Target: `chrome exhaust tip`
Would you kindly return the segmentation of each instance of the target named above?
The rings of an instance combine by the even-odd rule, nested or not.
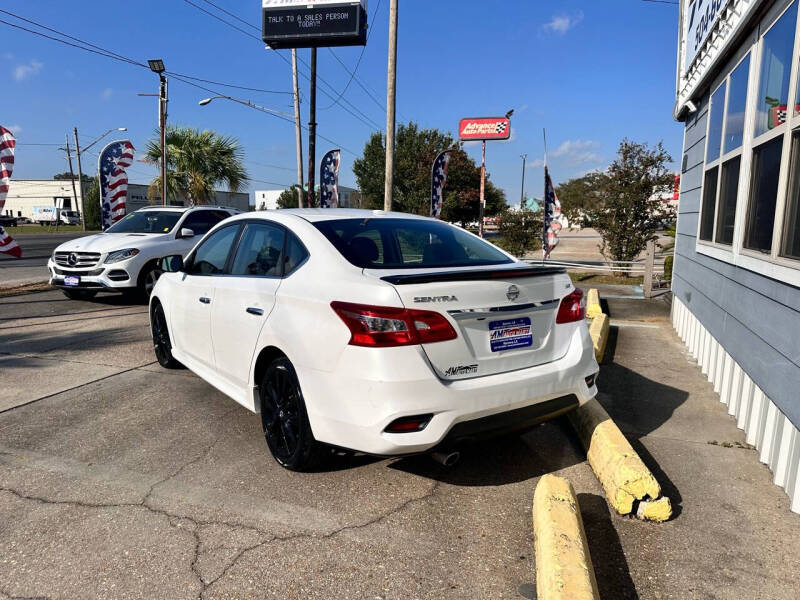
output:
[[[452,451],[450,452],[434,452],[430,454],[431,458],[442,465],[446,467],[452,467],[459,461],[460,457],[460,452],[456,451]]]

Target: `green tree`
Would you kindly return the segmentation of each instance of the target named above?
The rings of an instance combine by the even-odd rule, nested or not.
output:
[[[556,188],[556,193],[561,204],[563,214],[567,217],[571,225],[591,226],[589,216],[590,212],[598,207],[600,203],[599,193],[600,185],[603,181],[603,173],[591,172],[580,177],[574,178],[560,184]]]
[[[501,237],[498,244],[508,252],[522,258],[528,252],[541,249],[542,222],[542,211],[535,212],[526,209],[514,210],[510,209],[501,213],[499,220],[499,230]]]
[[[436,155],[443,150],[452,149],[448,172],[442,218],[464,224],[478,220],[480,169],[450,134],[434,129],[420,129],[416,122],[398,125],[396,137],[393,200],[393,210],[424,215],[429,215],[431,168]],[[365,144],[363,156],[354,162],[353,170],[362,194],[362,207],[382,210],[384,201],[385,147],[383,135],[376,131]],[[486,192],[486,216],[493,216],[506,206],[504,193],[490,182],[487,177]]]
[[[280,195],[277,201],[278,208],[282,209],[293,208],[298,208],[299,206],[297,192],[296,193],[297,187],[293,187],[283,191]],[[307,204],[308,198],[306,190],[303,190],[303,194],[304,204]]]
[[[87,178],[84,184],[84,217],[87,230],[97,231],[101,229],[101,222],[100,224],[101,215],[99,185],[98,181],[96,177]]]
[[[601,251],[605,257],[617,261],[631,261],[645,249],[647,243],[673,214],[667,205],[660,200],[661,196],[672,188],[674,176],[666,166],[673,160],[660,141],[655,147],[625,139],[620,144],[617,157],[604,174],[598,178],[598,205],[588,211],[592,224],[602,236]]]
[[[215,187],[223,183],[231,192],[236,192],[250,180],[243,163],[244,151],[238,140],[230,136],[224,136],[209,130],[200,131],[192,128],[169,126],[166,133],[167,175],[167,198],[171,201],[182,197],[186,198],[190,205],[209,203],[213,199]],[[148,141],[145,153],[147,162],[157,163],[161,160],[160,136]],[[151,200],[160,195],[161,179],[159,175],[152,181],[148,190],[148,196]]]

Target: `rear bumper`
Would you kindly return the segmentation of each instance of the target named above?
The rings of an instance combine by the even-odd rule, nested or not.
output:
[[[317,440],[346,448],[378,455],[398,455],[425,452],[438,446],[483,434],[494,434],[527,427],[562,414],[588,401],[597,394],[597,386],[587,387],[585,378],[599,371],[586,324],[574,324],[568,351],[561,359],[546,364],[496,375],[452,381],[441,380],[434,373],[420,347],[391,348],[387,358],[376,359],[375,349],[350,347],[337,367],[330,372],[308,369],[296,364],[313,432]],[[388,424],[398,418],[422,414],[433,414],[424,430],[406,433],[388,433],[384,431]]]

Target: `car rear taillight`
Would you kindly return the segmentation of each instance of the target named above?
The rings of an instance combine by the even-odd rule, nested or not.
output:
[[[431,343],[455,339],[457,335],[454,329],[443,315],[430,311],[366,305],[334,301],[330,305],[351,331],[350,345],[374,347],[388,347]]]
[[[584,295],[582,289],[576,288],[569,294],[563,298],[560,304],[556,319],[556,323],[560,324],[574,322],[583,320],[585,315]]]

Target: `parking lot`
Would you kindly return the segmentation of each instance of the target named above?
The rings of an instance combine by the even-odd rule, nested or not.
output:
[[[95,302],[69,301],[56,291],[0,297],[0,597],[87,598],[517,598],[535,578],[531,510],[533,490],[540,475],[554,472],[569,478],[578,494],[602,598],[796,598],[800,583],[800,535],[786,495],[777,488],[707,382],[688,358],[667,320],[667,305],[636,300],[611,299],[612,337],[600,381],[601,401],[672,498],[675,517],[658,525],[616,516],[610,508],[566,419],[542,425],[527,433],[468,448],[455,468],[446,469],[425,456],[401,459],[339,458],[323,472],[300,474],[283,471],[268,454],[258,418],[187,371],[164,371],[154,361],[145,306],[129,305],[116,296],[99,296]]]

